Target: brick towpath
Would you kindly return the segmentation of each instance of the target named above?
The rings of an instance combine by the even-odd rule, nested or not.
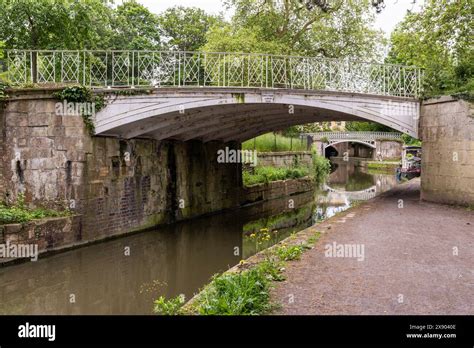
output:
[[[300,261],[289,262],[285,273],[288,280],[276,284],[272,294],[273,301],[283,306],[275,314],[470,314],[474,314],[474,212],[462,208],[419,201],[419,180],[415,179],[312,228],[324,232],[314,248],[305,252]],[[355,258],[333,258],[325,256],[325,245],[334,243],[341,244],[364,244],[365,260],[359,261]],[[399,199],[403,200],[403,208],[399,208]],[[453,255],[456,251],[458,247],[458,255]]]

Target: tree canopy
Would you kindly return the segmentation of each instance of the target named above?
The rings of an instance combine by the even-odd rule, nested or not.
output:
[[[65,0],[0,0],[0,40],[4,41],[7,48],[30,49],[72,49],[95,48],[103,45],[110,32],[108,27],[110,20],[111,9],[107,0],[87,0],[83,1]]]
[[[159,24],[164,40],[164,44],[170,49],[185,51],[196,51],[206,44],[206,34],[212,26],[219,26],[223,25],[223,19],[219,17],[206,14],[203,10],[193,7],[185,7],[180,6],[166,9],[159,17]]]
[[[197,8],[174,7],[158,15],[153,13],[148,9],[134,0],[128,0],[115,7],[112,0],[0,0],[0,41],[4,41],[6,48],[15,49],[165,49],[196,50],[206,43],[206,33],[211,26],[223,20],[218,17],[209,15]]]
[[[350,122],[346,122],[346,127],[345,125],[346,130],[351,131],[375,131],[390,132],[394,132],[395,130],[387,126],[378,123],[372,122],[348,121]]]
[[[221,51],[231,47],[235,51],[247,51],[276,53],[331,57],[335,58],[346,57],[370,59],[376,58],[377,47],[382,41],[382,33],[371,28],[371,24],[374,19],[374,12],[369,0],[352,1],[336,0],[330,2],[324,1],[306,1],[288,0],[276,1],[254,0],[225,0],[226,5],[235,9],[235,14],[230,23],[224,27],[215,27],[209,32],[207,47]]]
[[[470,0],[458,0],[454,1],[446,0],[427,0],[421,11],[417,13],[408,13],[403,22],[398,25],[391,37],[391,50],[387,61],[394,63],[399,63],[418,66],[425,69],[425,89],[428,94],[436,94],[454,92],[473,91],[474,87],[473,75],[474,65],[473,35],[474,27],[474,2]]]
[[[131,49],[135,50],[146,49],[159,49],[161,45],[160,38],[160,32],[158,16],[152,13],[144,6],[134,1],[127,1],[122,4],[113,11],[111,9],[111,22],[110,20],[111,32],[108,34],[109,38],[109,47],[117,49]]]
[[[169,9],[160,14],[154,14],[135,0],[127,0],[117,6],[110,0],[0,0],[0,41],[4,41],[6,48],[29,49],[150,49],[197,50],[259,52],[334,57],[345,57],[372,59],[377,58],[377,47],[382,43],[382,34],[370,28],[375,16],[371,0],[348,1],[342,0],[285,0],[277,1],[255,0],[224,0],[225,4],[236,9],[232,21],[226,21],[220,16],[209,15],[199,8],[178,6]]]

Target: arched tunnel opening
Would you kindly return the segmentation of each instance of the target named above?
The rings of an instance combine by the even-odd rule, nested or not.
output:
[[[325,150],[325,157],[328,158],[335,157],[339,157],[339,153],[336,148],[332,146],[327,146]]]

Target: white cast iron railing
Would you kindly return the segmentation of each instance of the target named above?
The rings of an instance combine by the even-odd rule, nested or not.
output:
[[[419,68],[397,65],[358,62],[345,59],[331,59],[316,57],[285,56],[245,53],[205,52],[151,51],[92,51],[6,50],[6,60],[0,64],[6,72],[12,85],[60,83],[74,83],[92,87],[131,87],[152,86],[157,87],[206,86],[229,87],[255,87],[323,90],[407,97],[420,97],[422,82],[422,72]]]
[[[351,132],[326,132],[308,133],[304,133],[299,136],[305,137],[309,136],[313,138],[314,141],[325,139],[329,141],[348,140],[374,141],[382,139],[386,140],[387,139],[400,140],[402,137],[402,133],[394,132],[380,132],[358,131]]]

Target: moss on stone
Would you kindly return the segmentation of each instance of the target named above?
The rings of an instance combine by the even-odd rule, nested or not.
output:
[[[233,98],[235,98],[239,104],[244,104],[245,102],[245,94],[243,93],[234,93],[232,94]]]

